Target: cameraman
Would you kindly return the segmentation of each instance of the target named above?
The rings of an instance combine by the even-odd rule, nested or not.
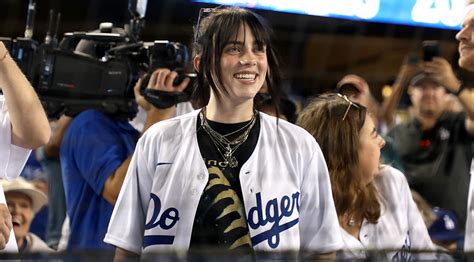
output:
[[[35,92],[28,81],[9,54],[4,44],[0,41],[0,157],[0,178],[5,179],[13,179],[19,175],[32,149],[36,148],[48,141],[50,134],[49,124],[41,104]],[[17,251],[16,243],[13,234],[11,234],[12,226],[11,216],[5,204],[4,190],[0,187],[0,249],[7,251]]]
[[[95,110],[87,110],[75,117],[66,131],[61,147],[60,157],[65,188],[68,215],[70,219],[70,235],[67,250],[89,250],[108,249],[113,247],[103,242],[103,241],[112,212],[138,139],[140,135],[138,131],[133,128],[127,120],[117,118]],[[144,133],[151,125],[165,119],[175,116],[177,109],[176,105],[165,109],[159,109],[147,102],[140,93],[141,79],[135,84],[134,91],[137,104],[145,110],[147,115],[143,130]],[[151,76],[147,88],[171,92],[182,92],[191,80],[185,79],[179,86],[173,86],[173,81],[178,76],[176,72],[165,69],[157,69]]]

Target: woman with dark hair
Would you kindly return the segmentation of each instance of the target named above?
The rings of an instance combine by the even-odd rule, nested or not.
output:
[[[314,138],[302,129],[289,123],[254,110],[254,97],[265,82],[276,104],[279,96],[280,75],[276,56],[271,43],[270,29],[262,18],[250,11],[239,8],[202,9],[195,32],[194,55],[194,65],[198,78],[195,95],[203,108],[182,116],[161,122],[153,126],[143,135],[138,144],[111,219],[105,241],[117,247],[116,253],[117,257],[155,251],[201,250],[205,247],[233,250],[252,255],[254,251],[309,251],[314,255],[332,254],[341,247],[342,241],[339,234],[336,214],[330,188],[329,177],[323,156]],[[165,84],[170,82],[165,79],[159,80]]]
[[[333,195],[344,244],[344,250],[340,256],[347,259],[356,258],[367,258],[366,250],[394,250],[394,252],[388,252],[389,260],[407,261],[412,254],[407,251],[414,250],[434,250],[433,246],[421,216],[412,198],[410,190],[405,177],[401,172],[389,166],[380,166],[380,149],[384,146],[385,142],[377,132],[373,121],[365,107],[352,101],[340,94],[326,94],[317,98],[306,107],[299,115],[297,124],[304,128],[314,136],[321,147],[329,170]]]

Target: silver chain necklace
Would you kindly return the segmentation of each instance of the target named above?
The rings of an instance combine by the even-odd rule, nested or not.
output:
[[[213,129],[208,122],[206,115],[206,106],[200,112],[201,125],[208,135],[222,157],[225,164],[232,168],[236,168],[238,166],[238,162],[234,154],[239,147],[247,140],[250,133],[255,123],[258,112],[255,109],[253,115],[250,121],[243,127],[237,130],[227,134],[223,135]],[[244,130],[246,130],[243,133],[233,140],[230,141],[227,137],[238,132]]]

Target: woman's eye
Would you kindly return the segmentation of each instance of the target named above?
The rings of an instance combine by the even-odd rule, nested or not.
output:
[[[240,48],[236,46],[232,46],[228,48],[228,52],[235,53],[236,53],[240,52]]]
[[[266,52],[266,48],[263,46],[261,47],[257,47],[255,48],[255,52],[260,53],[265,53]]]

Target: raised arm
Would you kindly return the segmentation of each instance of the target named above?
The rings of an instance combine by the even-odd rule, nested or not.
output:
[[[36,93],[24,75],[10,56],[4,44],[0,41],[0,87],[4,95],[12,126],[12,144],[25,148],[33,149],[47,143],[50,137],[50,127],[45,113]]]
[[[407,88],[411,79],[416,71],[416,65],[404,62],[401,67],[398,74],[396,79],[392,87],[392,92],[390,96],[383,101],[383,118],[388,128],[392,127],[395,123],[395,111],[399,104],[401,97],[403,93]]]

